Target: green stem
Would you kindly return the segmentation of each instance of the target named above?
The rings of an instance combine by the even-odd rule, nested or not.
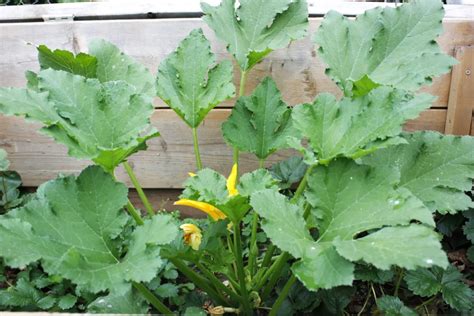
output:
[[[263,302],[264,301],[269,297],[269,296],[274,288],[280,277],[282,271],[285,266],[286,262],[290,259],[290,255],[286,252],[283,252],[269,269],[269,275],[270,276],[266,276],[267,279],[269,277],[269,281],[267,285],[265,287],[263,292],[261,296]],[[265,281],[265,275],[264,278],[263,282]]]
[[[174,313],[163,304],[160,299],[155,296],[149,289],[142,284],[134,282],[133,281],[133,286],[144,296],[146,300],[156,308],[161,314],[170,315],[174,315]]]
[[[247,76],[247,71],[241,71],[240,83],[239,88],[239,92],[238,96],[239,98],[244,95],[245,91],[245,87]],[[233,150],[233,163],[238,165],[239,161],[239,149],[236,147],[234,147]],[[238,175],[238,170],[237,173]]]
[[[242,301],[241,297],[234,292],[229,288],[222,283],[213,273],[206,268],[198,261],[194,262],[199,270],[201,270],[207,278],[216,288],[216,289],[221,291],[225,293],[233,300],[237,302],[242,302]]]
[[[196,166],[198,170],[201,170],[203,167],[200,154],[199,145],[198,140],[197,129],[195,126],[193,129],[192,127],[193,140],[194,150],[196,161]]]
[[[275,316],[280,308],[282,304],[288,295],[292,287],[296,280],[296,278],[293,274],[286,283],[279,295],[276,301],[275,301],[269,314],[269,316]]]
[[[140,215],[133,205],[130,201],[129,199],[126,206],[128,213],[133,217],[133,218],[138,225],[143,225],[144,223]]]
[[[207,280],[199,275],[184,263],[184,262],[177,258],[168,258],[169,261],[182,273],[189,279],[197,286],[206,292],[212,300],[214,300],[217,304],[226,306],[228,303],[226,299],[216,291],[214,289]]]
[[[234,240],[235,256],[235,260],[237,268],[237,273],[240,285],[240,292],[242,299],[242,305],[243,311],[245,315],[252,315],[252,311],[249,300],[249,297],[246,285],[244,267],[243,269],[243,264],[242,245],[241,236],[240,223],[234,223]]]
[[[394,296],[397,297],[398,297],[398,295],[402,279],[403,279],[404,274],[404,270],[402,269],[400,269],[396,284],[394,292]]]
[[[425,301],[419,305],[415,307],[415,310],[417,310],[427,305],[428,305],[434,301],[437,297],[436,295],[434,296],[429,299]]]
[[[255,272],[256,264],[256,259],[258,252],[258,248],[257,244],[256,239],[258,224],[258,215],[254,210],[252,221],[252,226],[250,243],[249,254],[249,260],[248,265],[251,277],[252,276],[253,277]]]
[[[150,216],[153,216],[155,213],[152,206],[142,188],[132,168],[128,162],[124,161],[122,164],[124,167],[141,200],[147,211]]]

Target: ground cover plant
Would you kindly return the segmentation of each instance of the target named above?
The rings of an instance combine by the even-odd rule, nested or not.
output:
[[[473,203],[470,194],[474,172],[474,137],[443,135],[433,131],[402,132],[403,124],[430,107],[435,97],[417,91],[435,77],[448,72],[456,60],[442,52],[435,41],[442,30],[443,7],[440,1],[418,0],[393,8],[375,8],[351,20],[334,11],[328,13],[315,34],[308,34],[307,3],[302,0],[240,0],[223,0],[219,6],[202,5],[204,20],[233,57],[241,75],[238,90],[233,83],[233,69],[231,61],[218,62],[202,29],[193,30],[160,65],[156,76],[104,39],[91,42],[88,53],[77,54],[38,46],[39,72],[27,72],[27,88],[0,88],[0,111],[6,115],[18,115],[43,124],[42,132],[68,148],[68,155],[94,163],[77,175],[63,175],[40,186],[34,196],[20,198],[18,176],[9,172],[4,152],[0,152],[1,191],[0,242],[1,272],[0,307],[4,309],[91,312],[147,313],[271,315],[373,313],[392,315],[412,315],[439,312],[468,312],[473,310]],[[175,204],[193,207],[209,215],[207,219],[197,220],[164,213],[151,205],[126,159],[147,147],[147,141],[160,135],[150,122],[155,94],[165,101],[189,127],[194,143],[196,169],[185,182],[182,194]],[[267,76],[250,95],[244,95],[246,79],[253,67],[270,53],[306,36],[311,36],[330,76],[345,95],[339,99],[328,93],[317,94],[313,102],[289,106],[283,101],[276,82]],[[207,114],[219,103],[237,96],[232,113],[222,126],[222,135],[233,152],[233,168],[224,176],[202,164],[197,131]],[[126,186],[115,179],[114,171],[120,164],[125,168],[145,207],[143,214],[128,199]],[[239,153],[252,153],[260,163],[260,168],[244,175],[239,170]],[[265,169],[266,158],[281,149],[293,149],[294,156]]]

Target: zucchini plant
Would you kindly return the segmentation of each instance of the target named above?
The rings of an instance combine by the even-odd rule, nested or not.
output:
[[[122,296],[129,302],[146,300],[160,313],[198,313],[203,305],[210,314],[236,313],[241,315],[311,312],[324,307],[324,312],[339,313],[351,300],[351,286],[357,284],[367,297],[357,313],[369,311],[368,302],[373,301],[372,308],[389,315],[428,313],[427,307],[443,300],[452,308],[464,312],[473,309],[474,294],[444,251],[437,218],[465,214],[465,237],[472,242],[472,199],[464,193],[471,190],[474,173],[474,137],[443,135],[432,131],[402,132],[403,125],[429,108],[436,97],[418,91],[438,76],[448,72],[457,61],[441,51],[436,41],[442,30],[443,6],[438,0],[414,0],[401,6],[371,9],[351,20],[334,11],[328,13],[312,38],[328,75],[342,91],[342,99],[328,93],[317,94],[313,102],[289,106],[283,100],[276,81],[267,76],[250,95],[244,95],[247,78],[254,67],[272,52],[308,35],[307,3],[303,0],[224,0],[217,6],[203,4],[204,20],[233,58],[241,81],[236,90],[231,60],[218,62],[202,29],[193,30],[160,65],[156,78],[112,44],[102,40],[91,41],[88,53],[75,54],[38,46],[40,72],[27,72],[28,88],[0,88],[0,111],[6,115],[19,115],[43,124],[41,131],[67,147],[70,156],[94,162],[77,176],[63,176],[41,185],[32,200],[0,217],[0,255],[8,267],[21,268],[38,261],[45,273],[69,280],[78,290],[108,295],[91,303],[91,312],[106,301],[123,306]],[[179,219],[155,211],[126,160],[135,153],[146,148],[147,141],[160,135],[150,122],[155,94],[165,101],[191,129],[196,163],[176,204],[195,208],[209,215],[206,220]],[[222,127],[223,137],[233,152],[233,166],[227,177],[203,165],[196,130],[216,105],[237,95],[234,108]],[[155,291],[154,283],[160,270],[171,264],[181,273],[178,282],[190,281],[198,288],[199,306],[173,306],[164,303],[174,285]],[[127,198],[127,188],[114,178],[114,169],[122,163],[148,212],[142,215]],[[252,153],[259,162],[259,168],[243,175],[239,170],[239,152]],[[265,170],[266,159],[281,149],[289,149],[294,156]],[[132,217],[136,224],[126,226]]]

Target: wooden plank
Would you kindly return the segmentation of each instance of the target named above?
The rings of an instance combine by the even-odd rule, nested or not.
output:
[[[21,87],[25,85],[24,71],[38,69],[36,48],[25,43],[45,44],[51,47],[71,50],[76,52],[86,50],[87,44],[92,38],[104,38],[111,41],[156,73],[159,64],[193,28],[202,27],[212,43],[213,48],[219,59],[230,58],[221,42],[216,39],[212,31],[200,19],[164,19],[158,20],[89,21],[45,23],[14,23],[0,24],[0,86],[10,86]],[[285,101],[291,104],[295,104],[312,101],[319,92],[329,92],[341,96],[339,89],[324,73],[325,66],[316,54],[309,38],[295,42],[285,48],[273,52],[250,72],[246,92],[249,93],[264,77],[269,75],[273,77],[282,91]],[[464,21],[445,20],[444,25],[445,31],[439,40],[442,49],[452,56],[455,46],[474,45],[474,22]],[[448,102],[450,75],[445,75],[434,80],[433,84],[422,91],[438,96],[435,107],[445,108]],[[314,34],[322,19],[311,19],[310,34]],[[161,108],[167,107],[162,101],[156,98],[155,105]],[[223,107],[232,107],[234,99],[219,105]],[[235,83],[238,83],[238,71],[235,67]]]
[[[135,0],[133,1],[121,1],[82,3],[69,3],[65,4],[8,6],[4,6],[0,7],[0,21],[19,21],[36,20],[41,19],[45,16],[52,16],[71,15],[79,19],[83,18],[94,19],[117,16],[120,17],[137,17],[150,18],[170,15],[170,14],[186,16],[192,15],[197,16],[201,15],[200,1],[196,0],[162,0],[158,1],[154,0]],[[394,3],[368,2],[348,2],[334,1],[308,0],[308,11],[311,16],[322,16],[331,10],[335,10],[349,16],[360,14],[367,10],[380,6],[387,7],[395,7]],[[464,5],[445,5],[446,18],[467,19],[472,19],[473,14],[473,10],[472,6]],[[206,0],[204,2],[214,5],[220,4],[220,0]]]
[[[447,113],[447,117],[445,133],[449,134],[464,135],[470,134],[472,117],[474,109],[474,46],[461,46],[455,48],[455,57],[461,62],[453,67],[449,97],[449,104]]]
[[[100,18],[117,16],[122,17],[133,16],[154,17],[168,14],[197,15],[203,14],[200,8],[200,1],[192,0],[180,0],[179,2],[170,0],[152,1],[154,0],[137,0],[133,2],[127,1],[119,1],[87,3],[74,3],[30,6],[26,5],[20,6],[8,6],[0,7],[0,21],[34,20],[43,18],[45,16],[52,16],[71,15],[77,18]],[[308,11],[311,16],[320,16],[325,14],[331,10],[335,10],[349,16],[360,14],[367,10],[380,6],[385,7],[395,7],[394,3],[366,2],[341,2],[308,0]],[[472,17],[472,7],[465,5],[445,5],[446,18],[469,19]],[[221,0],[208,0],[204,2],[214,5],[219,4]]]
[[[146,152],[141,152],[133,156],[130,161],[143,187],[148,188],[180,188],[187,177],[187,172],[195,170],[195,164],[191,133],[189,129],[178,117],[174,112],[168,109],[160,109],[155,111],[151,122],[162,132],[162,137],[150,141],[149,148]],[[55,178],[59,173],[78,173],[87,165],[88,161],[81,161],[68,157],[64,146],[56,144],[53,140],[37,132],[39,125],[26,123],[22,118],[0,116],[0,147],[8,151],[12,170],[17,170],[22,176],[25,186],[37,186],[45,181]],[[211,167],[224,174],[228,173],[231,167],[232,159],[232,150],[227,147],[221,135],[220,126],[230,113],[230,109],[218,109],[211,112],[198,131],[203,162],[205,166]],[[407,130],[428,129],[443,131],[446,118],[446,110],[437,109],[424,112],[418,120],[410,121],[407,125]],[[243,173],[255,169],[258,165],[257,161],[250,155],[242,153],[241,162]],[[268,165],[286,158],[292,153],[288,151],[280,151],[270,157]],[[117,172],[118,178],[130,185],[128,178],[120,167]]]

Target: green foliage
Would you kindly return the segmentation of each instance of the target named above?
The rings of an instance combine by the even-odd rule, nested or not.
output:
[[[177,228],[170,217],[165,215],[156,215],[134,231],[126,254],[118,254],[113,240],[123,229],[128,217],[122,210],[127,201],[127,190],[124,185],[115,182],[112,177],[97,167],[89,167],[83,171],[79,177],[70,176],[45,183],[38,190],[37,196],[23,207],[9,213],[0,218],[0,243],[8,246],[1,249],[0,254],[8,265],[14,267],[20,267],[40,259],[46,273],[61,275],[88,291],[97,292],[113,288],[118,293],[125,292],[129,281],[150,281],[163,263],[159,258],[160,246],[172,241],[177,233]]]
[[[259,191],[252,195],[251,204],[264,220],[262,226],[264,230],[273,243],[296,258],[301,260],[294,264],[292,270],[308,289],[329,288],[340,285],[351,285],[354,278],[354,262],[361,260],[371,264],[380,269],[386,270],[395,265],[411,269],[418,267],[429,267],[433,265],[446,266],[447,260],[436,235],[430,226],[434,226],[431,212],[415,197],[405,190],[395,190],[396,174],[387,169],[375,169],[359,165],[347,160],[339,160],[326,167],[318,167],[309,178],[309,190],[306,195],[309,203],[313,206],[312,215],[316,218],[319,237],[316,242],[309,233],[300,207],[289,202],[283,195],[271,190]],[[410,224],[414,219],[426,225]]]
[[[85,77],[90,78],[97,78],[97,58],[93,56],[84,53],[80,53],[75,56],[69,51],[57,49],[53,51],[44,45],[37,46],[38,54],[38,60],[42,69],[46,69],[51,68],[57,70],[61,70]]]
[[[232,82],[233,77],[232,70],[232,65],[228,60],[217,64],[215,56],[211,51],[209,42],[203,34],[201,29],[196,29],[191,32],[189,36],[182,41],[176,51],[169,55],[160,65],[157,78],[158,95],[192,128],[198,127],[209,111],[221,102],[234,96],[235,94],[235,88]]]
[[[328,13],[322,23],[314,39],[319,48],[318,52],[328,67],[326,72],[344,91],[346,95],[364,95],[379,85],[385,85],[416,92],[422,84],[431,83],[433,77],[449,72],[451,66],[456,63],[455,59],[443,53],[435,41],[443,29],[441,24],[444,13],[441,1],[425,0],[416,0],[393,9],[389,7],[369,10],[353,19],[349,19],[334,11]]]
[[[93,41],[90,45],[90,52],[97,60],[96,78],[88,78],[48,67],[52,64],[50,59],[44,59],[44,47],[40,53],[43,69],[34,77],[34,81],[29,77],[30,88],[26,89],[10,88],[0,88],[0,111],[8,115],[20,115],[43,124],[41,131],[68,147],[70,156],[79,158],[90,159],[110,171],[137,151],[146,149],[146,141],[159,135],[155,128],[150,125],[150,118],[153,112],[153,107],[150,96],[154,93],[152,76],[146,69],[121,52],[113,45],[104,41]],[[65,55],[79,63],[85,58],[74,58],[63,51],[47,51],[58,58]],[[56,63],[54,68],[65,69],[69,65]]]
[[[429,297],[441,293],[445,301],[453,308],[459,311],[468,311],[474,308],[474,291],[469,288],[462,280],[462,275],[455,266],[449,265],[446,270],[436,267],[429,269],[420,269],[413,271],[409,271],[405,277],[409,289],[414,293],[423,297]]]
[[[222,126],[223,135],[227,142],[234,147],[242,151],[252,153],[260,159],[265,159],[271,154],[277,150],[287,146],[286,138],[295,134],[291,119],[291,110],[281,99],[281,95],[274,81],[270,78],[266,77],[255,90],[251,96],[244,96],[239,98],[236,103],[229,118]]]
[[[205,3],[202,4],[202,9],[205,15],[203,19],[215,33],[219,39],[226,43],[228,51],[235,57],[240,68],[245,72],[250,69],[272,51],[287,46],[291,41],[303,38],[306,34],[308,22],[307,4],[305,0],[280,0],[269,2],[265,0],[242,0],[237,4],[235,0],[223,0],[219,6],[213,7]]]
[[[376,300],[378,309],[386,316],[414,316],[419,315],[415,311],[409,308],[397,297],[386,295]]]
[[[402,142],[399,138],[389,138],[400,134],[402,126],[406,120],[416,118],[420,112],[430,107],[433,97],[425,94],[414,97],[406,92],[385,87],[381,87],[372,91],[366,96],[353,99],[347,97],[338,102],[335,97],[329,94],[320,94],[312,104],[305,104],[297,106],[293,112],[293,119],[297,128],[309,141],[311,148],[316,152],[321,163],[326,164],[332,159],[339,156],[357,158],[381,148]]]
[[[24,200],[20,196],[19,188],[22,182],[20,176],[17,172],[8,170],[9,164],[10,164],[7,158],[7,153],[2,149],[0,149],[0,214],[7,210],[15,207],[21,204]]]
[[[364,163],[376,166],[387,166],[393,168],[400,176],[398,187],[407,189],[421,200],[432,210],[442,213],[454,213],[460,210],[465,210],[474,205],[470,197],[463,193],[471,189],[474,176],[474,138],[467,136],[463,137],[444,135],[434,132],[418,132],[411,134],[402,134],[407,143],[378,151],[371,156],[364,159]]]
[[[285,189],[290,188],[294,184],[299,182],[303,177],[307,169],[307,165],[306,165],[301,157],[293,156],[285,160],[271,166],[270,171],[272,175],[275,179],[279,180],[279,184],[280,188]]]
[[[113,313],[120,314],[145,314],[148,312],[149,308],[144,301],[143,297],[131,289],[129,289],[124,293],[118,293],[112,292],[106,296],[99,297],[92,302],[88,306],[88,312],[95,313],[109,314]]]

